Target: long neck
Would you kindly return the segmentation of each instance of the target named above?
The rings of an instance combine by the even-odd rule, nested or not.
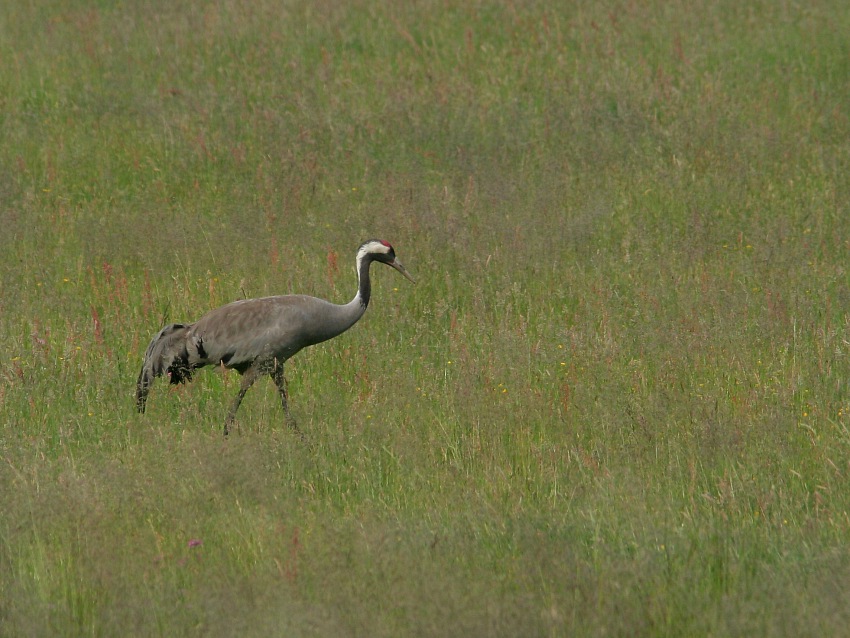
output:
[[[364,312],[369,303],[371,294],[370,271],[370,266],[373,259],[368,255],[358,254],[356,265],[358,276],[358,290],[352,303],[357,302],[361,305]]]
[[[353,299],[346,304],[337,306],[331,317],[327,318],[322,330],[321,340],[330,338],[345,331],[355,324],[364,314],[369,303],[371,292],[369,269],[372,260],[370,255],[358,254],[356,264],[358,276],[358,289]]]
[[[337,336],[352,327],[365,313],[370,297],[369,267],[372,260],[370,255],[360,253],[357,258],[358,289],[353,299],[348,303],[339,305],[323,300],[307,296],[303,302],[304,309],[307,314],[306,320],[305,333],[299,348],[322,342]]]

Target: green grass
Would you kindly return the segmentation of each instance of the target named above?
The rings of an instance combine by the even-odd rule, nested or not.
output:
[[[847,264],[850,221],[850,10],[842,2],[791,3],[513,3],[105,2],[5,2],[0,15],[0,635],[324,635],[815,636],[847,634],[850,514],[850,283]],[[208,369],[187,387],[154,386],[145,417],[134,412],[134,383],[148,339],[167,321],[188,321],[235,298],[301,291],[345,303],[354,293],[353,251],[370,236],[390,240],[419,285],[376,265],[372,307],[351,332],[300,354],[288,364],[292,406],[309,446],[286,428],[273,383],[260,382],[246,395],[233,436],[220,433],[239,380]]]

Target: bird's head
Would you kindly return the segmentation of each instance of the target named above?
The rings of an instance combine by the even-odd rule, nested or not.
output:
[[[374,239],[364,242],[360,247],[358,253],[358,262],[364,259],[368,259],[380,262],[392,267],[397,270],[415,285],[415,281],[402,264],[396,257],[393,247],[386,241]]]

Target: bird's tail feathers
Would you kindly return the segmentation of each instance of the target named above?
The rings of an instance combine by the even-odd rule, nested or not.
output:
[[[136,403],[139,412],[144,412],[147,396],[150,386],[156,377],[167,373],[171,384],[182,383],[192,378],[192,369],[189,364],[186,337],[190,325],[174,323],[163,327],[150,343],[145,354],[143,365],[137,382]]]

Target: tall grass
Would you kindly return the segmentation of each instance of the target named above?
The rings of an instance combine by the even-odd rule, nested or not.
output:
[[[849,426],[847,277],[850,155],[850,12],[841,2],[793,3],[440,3],[191,2],[100,3],[44,1],[0,7],[0,498],[0,635],[843,635],[847,627]],[[292,407],[309,444],[287,430],[272,383],[258,383],[245,398],[234,436],[222,437],[222,420],[239,380],[209,369],[187,387],[154,386],[145,417],[134,414],[133,386],[147,341],[167,321],[192,321],[211,308],[237,298],[301,291],[344,303],[354,292],[353,252],[369,236],[388,239],[419,282],[416,287],[376,265],[373,306],[353,330],[288,362]]]

